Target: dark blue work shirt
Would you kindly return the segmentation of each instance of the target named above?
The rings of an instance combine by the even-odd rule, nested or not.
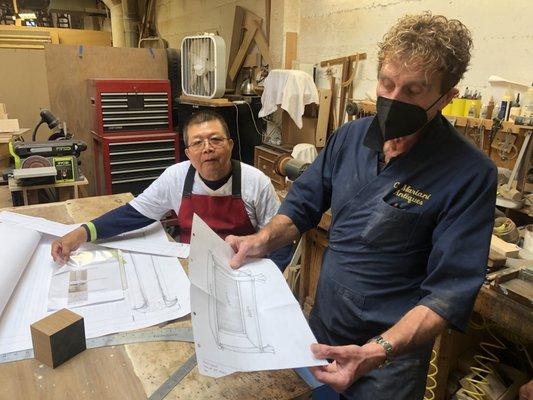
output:
[[[380,154],[383,148],[379,130],[371,117],[349,122],[335,132],[315,161],[294,183],[278,213],[288,216],[302,233],[316,226],[324,212],[331,207],[332,221],[329,233],[329,245],[324,254],[320,280],[330,282],[319,285],[315,306],[324,325],[336,335],[352,340],[380,333],[395,323],[415,305],[425,305],[447,320],[457,329],[465,330],[478,291],[484,279],[494,217],[497,175],[496,167],[485,155],[470,144],[439,114],[425,128],[418,142],[406,153],[393,159],[384,167],[380,168]],[[330,292],[339,294],[335,299]]]

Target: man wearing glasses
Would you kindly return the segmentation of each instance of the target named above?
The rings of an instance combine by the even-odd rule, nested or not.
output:
[[[189,244],[193,213],[197,214],[214,230],[223,238],[230,234],[237,235],[250,235],[266,225],[278,210],[279,202],[269,178],[256,168],[231,159],[233,142],[229,135],[228,128],[222,116],[210,111],[203,111],[193,115],[185,125],[183,134],[186,145],[185,153],[190,160],[178,163],[168,168],[141,194],[129,203],[111,211],[85,224],[53,242],[51,252],[53,259],[61,264],[68,261],[70,253],[84,242],[111,237],[122,233],[141,228],[161,219],[170,210],[177,212],[180,231],[180,241]]]

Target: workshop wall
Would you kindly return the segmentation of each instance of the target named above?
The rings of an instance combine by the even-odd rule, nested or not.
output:
[[[45,45],[46,75],[50,96],[51,109],[59,119],[66,121],[75,138],[87,142],[88,149],[81,154],[82,170],[89,182],[87,195],[96,195],[96,182],[94,166],[93,143],[91,132],[93,128],[93,114],[88,89],[88,79],[95,78],[106,79],[166,79],[168,76],[166,54],[164,50],[156,49],[151,52],[146,49],[115,47],[85,46],[80,56],[79,46],[63,45]]]
[[[314,64],[322,60],[366,51],[368,60],[360,65],[354,91],[356,98],[363,98],[367,91],[375,95],[377,60],[377,43],[388,29],[401,16],[408,13],[418,13],[426,10],[462,21],[473,32],[474,48],[470,69],[459,86],[462,92],[465,86],[481,91],[482,95],[491,95],[493,91],[487,81],[489,76],[495,74],[515,81],[531,84],[533,65],[533,49],[531,45],[533,37],[533,25],[530,20],[533,13],[533,2],[526,0],[517,0],[505,5],[500,2],[481,0],[451,0],[447,1],[433,0],[361,0],[357,1],[345,0],[300,0],[300,22],[298,38],[298,60],[302,63]]]
[[[309,71],[312,65],[323,60],[365,51],[369,59],[360,65],[354,91],[356,99],[364,98],[366,92],[375,96],[377,43],[392,24],[401,16],[407,13],[416,13],[427,10],[461,20],[473,33],[475,47],[470,69],[459,87],[462,91],[465,86],[480,91],[484,95],[501,94],[501,89],[492,89],[487,80],[491,74],[499,75],[511,80],[530,84],[533,67],[533,49],[530,45],[533,35],[533,26],[529,17],[533,14],[533,3],[529,0],[513,0],[511,8],[500,2],[481,0],[452,0],[446,1],[429,0],[271,0],[270,50],[276,69],[284,64],[285,32],[298,32],[297,63],[301,69]],[[168,40],[171,47],[178,47],[184,36],[201,32],[218,32],[226,41],[228,48],[230,43],[235,6],[239,5],[265,18],[265,0],[205,0],[197,1],[175,0],[158,0],[156,4],[157,23],[161,36]],[[319,73],[318,82],[320,86],[327,86],[323,74]]]

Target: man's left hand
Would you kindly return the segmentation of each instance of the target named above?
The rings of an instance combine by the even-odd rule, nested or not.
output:
[[[385,361],[386,357],[385,350],[379,344],[370,342],[362,346],[353,345],[341,346],[331,346],[320,344],[315,344],[311,345],[311,349],[315,357],[319,359],[331,359],[334,361],[326,366],[312,367],[310,369],[316,379],[330,386],[338,392],[343,392],[355,382],[360,377],[372,370],[378,367]]]

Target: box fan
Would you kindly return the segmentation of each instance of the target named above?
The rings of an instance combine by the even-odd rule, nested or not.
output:
[[[195,36],[190,36],[183,38],[181,46],[182,67],[181,69],[183,93],[188,96],[208,98],[217,98],[223,96],[225,92],[226,70],[225,52],[226,48],[225,43],[222,37],[210,34]]]

